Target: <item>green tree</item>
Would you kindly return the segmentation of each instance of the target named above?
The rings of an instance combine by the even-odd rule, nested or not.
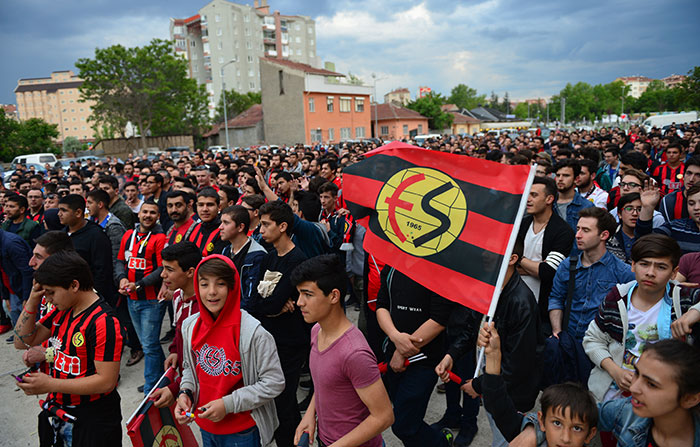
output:
[[[446,103],[455,104],[457,107],[469,110],[477,107],[486,104],[486,95],[477,95],[477,90],[471,88],[464,84],[459,84],[451,90],[451,93]]]
[[[419,113],[429,119],[429,128],[437,130],[442,130],[451,126],[454,117],[449,113],[442,111],[441,106],[445,104],[445,99],[442,95],[431,92],[425,96],[409,103],[406,107]]]
[[[649,112],[674,110],[677,108],[678,96],[678,89],[667,88],[663,81],[657,80],[653,80],[639,98],[636,99],[633,104],[633,110],[637,112]]]
[[[112,129],[124,129],[128,121],[136,126],[141,136],[142,147],[146,147],[146,136],[181,130],[192,127],[190,112],[198,111],[202,102],[206,101],[206,93],[195,85],[196,81],[187,77],[187,61],[172,54],[172,43],[164,40],[155,39],[143,47],[126,48],[120,45],[115,45],[102,49],[95,49],[95,58],[81,58],[75,63],[84,82],[80,87],[81,101],[91,100],[95,102],[90,120],[99,126],[106,125]],[[193,125],[199,125],[202,118],[198,116]]]
[[[499,109],[499,98],[497,94],[492,90],[489,101],[488,102],[488,107],[496,109]]]
[[[63,153],[72,152],[77,152],[83,150],[83,145],[76,137],[69,136],[64,139],[63,144]]]
[[[688,72],[688,75],[684,81],[679,85],[678,89],[679,107],[688,110],[696,110],[700,109],[700,66],[696,66]]]
[[[245,111],[253,105],[261,103],[261,93],[257,92],[248,92],[244,94],[239,93],[232,89],[225,92],[226,97],[226,106],[227,118],[230,119]],[[223,96],[224,92],[222,92],[217,105],[215,122],[223,122],[224,118]]]
[[[4,110],[0,110],[0,156],[4,161],[8,161],[17,156],[31,153],[48,152],[52,152],[59,153],[55,141],[59,134],[56,124],[50,124],[39,118],[32,118],[22,122],[18,122],[11,118],[6,116]]]
[[[516,105],[516,106],[513,112],[518,119],[523,119],[528,118],[528,104],[525,102],[521,102]]]

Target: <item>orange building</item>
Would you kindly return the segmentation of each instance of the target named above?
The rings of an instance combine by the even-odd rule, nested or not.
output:
[[[302,142],[309,145],[317,143],[333,143],[370,137],[370,96],[373,87],[345,83],[342,74],[300,63],[282,59],[261,58],[260,62],[265,141],[269,144],[294,144]]]
[[[50,78],[32,78],[20,79],[14,91],[16,95],[19,119],[23,121],[32,118],[40,118],[50,123],[57,124],[60,135],[58,140],[63,141],[66,137],[71,136],[83,141],[91,141],[93,137],[93,129],[88,121],[91,111],[92,101],[80,102],[80,94],[78,89],[83,81],[70,70],[53,72]]]
[[[429,130],[428,119],[416,111],[399,106],[393,103],[387,103],[383,104],[372,105],[372,124],[374,127],[374,135],[385,140],[395,140],[410,137],[412,132],[415,135],[420,135]]]

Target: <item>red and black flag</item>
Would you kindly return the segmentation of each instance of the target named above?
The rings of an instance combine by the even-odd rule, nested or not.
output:
[[[172,367],[165,372],[151,392],[141,403],[137,409],[127,422],[127,432],[134,447],[149,447],[154,446],[171,447],[198,447],[197,441],[188,425],[179,425],[175,419],[174,414],[175,404],[167,408],[156,408],[153,404],[154,400],[150,396],[155,389],[166,387],[174,381],[176,373]]]
[[[464,156],[433,151],[395,142],[366,154],[366,159],[343,170],[343,179],[346,203],[355,219],[362,219],[368,230],[363,241],[366,251],[444,297],[485,314],[488,310],[516,220],[531,170],[530,166],[512,166]]]

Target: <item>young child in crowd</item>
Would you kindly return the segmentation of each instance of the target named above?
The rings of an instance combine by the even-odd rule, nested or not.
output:
[[[201,428],[203,446],[244,445],[249,446],[267,445],[271,440],[278,423],[273,399],[284,390],[284,378],[280,365],[274,340],[258,321],[240,308],[240,280],[232,260],[222,255],[212,255],[202,260],[195,271],[195,295],[200,307],[200,313],[188,317],[182,325],[183,349],[183,371],[175,414],[179,424],[195,421]]]

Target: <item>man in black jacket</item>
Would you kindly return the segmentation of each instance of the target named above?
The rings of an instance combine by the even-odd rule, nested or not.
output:
[[[538,303],[540,318],[546,336],[551,332],[548,315],[548,299],[556,271],[560,263],[569,256],[573,245],[574,233],[570,226],[557,213],[553,213],[553,205],[556,201],[557,189],[553,179],[535,177],[527,202],[527,214],[521,224],[518,237],[523,240],[524,246],[523,256],[516,269],[525,283],[532,291]]]
[[[518,411],[525,412],[531,409],[534,405],[538,394],[541,371],[541,363],[544,346],[544,339],[540,326],[540,319],[534,295],[516,271],[516,265],[523,255],[523,241],[518,239],[513,250],[493,320],[501,338],[503,358],[502,363],[502,373],[507,386],[509,396],[513,401]],[[455,359],[459,358],[475,346],[483,315],[463,307],[458,309],[466,315],[459,319],[465,323],[461,333],[449,348],[445,356],[434,370],[446,382],[447,372],[451,370]],[[465,383],[461,388],[473,397],[481,394],[482,380],[481,376]],[[489,419],[494,436],[493,446],[508,445],[489,415]]]
[[[76,250],[89,265],[94,279],[94,286],[97,292],[116,310],[116,293],[113,281],[113,269],[111,243],[109,238],[99,225],[84,218],[85,214],[86,201],[82,196],[75,194],[70,194],[59,201],[59,207],[58,216],[61,223],[70,237]]]

